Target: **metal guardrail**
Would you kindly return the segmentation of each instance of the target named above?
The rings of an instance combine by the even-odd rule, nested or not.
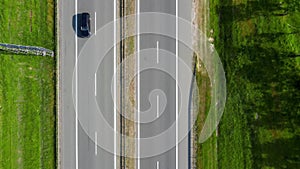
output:
[[[199,98],[198,94],[198,90],[194,90],[196,89],[195,86],[197,85],[196,78],[196,65],[194,62],[193,71],[193,77],[191,82],[190,93],[190,98],[188,116],[188,127],[189,131],[188,136],[188,145],[189,151],[188,158],[188,169],[197,169],[197,151],[199,147],[198,146],[198,136],[197,129],[195,125],[193,125],[197,118],[198,112],[198,102]]]
[[[17,54],[33,55],[42,56],[47,56],[54,57],[54,53],[53,51],[42,47],[32,46],[28,46],[18,45],[14,44],[0,43],[0,50]]]
[[[126,141],[125,143],[126,137],[126,117],[125,106],[126,102],[124,101],[127,100],[123,98],[125,98],[124,90],[125,86],[124,80],[125,82],[124,74],[124,70],[123,61],[125,58],[125,46],[123,38],[124,36],[124,29],[125,31],[123,20],[122,18],[125,16],[125,9],[124,11],[125,6],[125,2],[124,0],[120,0],[119,12],[120,22],[120,64],[120,111],[120,143],[121,147],[120,148],[120,169],[126,169]]]

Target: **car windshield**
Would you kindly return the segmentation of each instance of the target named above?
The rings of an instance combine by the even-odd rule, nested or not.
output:
[[[88,31],[88,26],[86,24],[85,26],[81,26],[81,30],[84,31]]]

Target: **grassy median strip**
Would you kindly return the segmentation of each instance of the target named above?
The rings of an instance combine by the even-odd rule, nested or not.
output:
[[[54,74],[55,62],[53,58],[47,57],[8,54],[0,51],[0,149],[0,169],[13,168],[55,168],[55,107],[55,79]],[[54,2],[50,0],[35,1],[31,0],[0,0],[0,43],[10,43],[22,45],[26,45],[39,46],[54,50],[55,46],[54,35]]]

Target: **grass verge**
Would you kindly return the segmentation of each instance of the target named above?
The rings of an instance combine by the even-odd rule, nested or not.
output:
[[[55,101],[55,78],[54,74],[55,62],[52,58],[45,57],[29,56],[0,53],[0,141],[0,168],[56,168],[55,153]],[[54,2],[51,0],[35,1],[31,0],[27,1],[23,0],[1,0],[0,13],[0,30],[1,34],[0,39],[0,43],[9,43],[25,45],[40,46],[53,50],[55,49],[54,32]]]
[[[196,168],[203,169],[218,169],[218,158],[217,135],[217,131],[214,132],[210,138],[203,143],[198,143],[198,139],[202,130],[204,123],[209,111],[211,99],[211,89],[210,80],[205,66],[199,59],[195,59],[196,65],[196,73],[195,71],[197,85],[198,89],[199,101],[198,106],[199,110],[197,115],[195,124],[194,129],[195,130],[194,135],[196,139],[194,143],[195,147],[196,147],[194,151],[196,156],[195,162]],[[195,18],[196,25],[200,31],[204,33],[208,36],[212,33],[209,26],[210,20],[210,11],[209,7],[211,3],[215,2],[206,0],[203,1],[199,0],[194,2]],[[199,55],[208,55],[204,52],[207,50],[203,50]],[[194,53],[194,58],[198,58],[195,55]]]
[[[199,98],[199,112],[198,112],[195,124],[195,138],[198,139],[202,130],[202,128],[205,122],[206,117],[208,114],[211,100],[211,91],[210,80],[206,70],[203,64],[201,63],[196,63],[202,65],[198,67],[197,66],[196,72],[195,72]],[[217,141],[217,137],[215,131],[210,138],[203,143],[198,143],[198,140],[196,140],[196,165],[198,169],[211,169],[216,168],[217,164],[217,146],[216,148]]]

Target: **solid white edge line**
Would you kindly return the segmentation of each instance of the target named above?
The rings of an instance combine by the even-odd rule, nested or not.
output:
[[[157,161],[156,165],[156,169],[159,169],[160,165],[159,166],[159,161]]]
[[[95,24],[94,22],[95,35],[97,34],[97,13],[95,11]]]
[[[75,25],[76,29],[75,38],[75,71],[76,81],[75,90],[75,148],[75,168],[78,169],[78,47],[77,30],[77,17],[76,17],[76,21]],[[77,0],[75,0],[75,13],[77,16],[78,11],[77,6]]]
[[[138,140],[137,147],[137,169],[140,169],[140,71],[139,73],[140,69],[140,34],[140,0],[137,0],[136,3],[137,3],[136,7],[137,11],[136,14],[137,12],[137,95],[138,99],[137,104],[137,119],[138,123],[137,128],[137,142]]]
[[[94,87],[95,96],[97,96],[97,73],[95,73],[94,78],[94,82],[95,80],[94,84],[95,82]]]
[[[114,169],[117,169],[117,100],[116,102],[117,95],[117,91],[116,93],[117,87],[117,74],[116,76],[117,68],[117,50],[116,45],[117,37],[116,32],[117,34],[117,23],[116,25],[117,17],[117,0],[114,0],[114,43],[113,41],[114,45]]]
[[[158,118],[160,113],[159,104],[159,95],[157,95],[157,118]]]
[[[158,40],[156,45],[157,51],[157,56],[156,61],[158,65],[159,62],[159,42]]]
[[[176,169],[178,169],[178,0],[176,0],[176,124],[175,122],[176,126]]]
[[[97,149],[98,145],[97,147],[97,142],[98,138],[97,140],[98,136],[97,138],[97,132],[95,132],[95,154],[97,157]]]

